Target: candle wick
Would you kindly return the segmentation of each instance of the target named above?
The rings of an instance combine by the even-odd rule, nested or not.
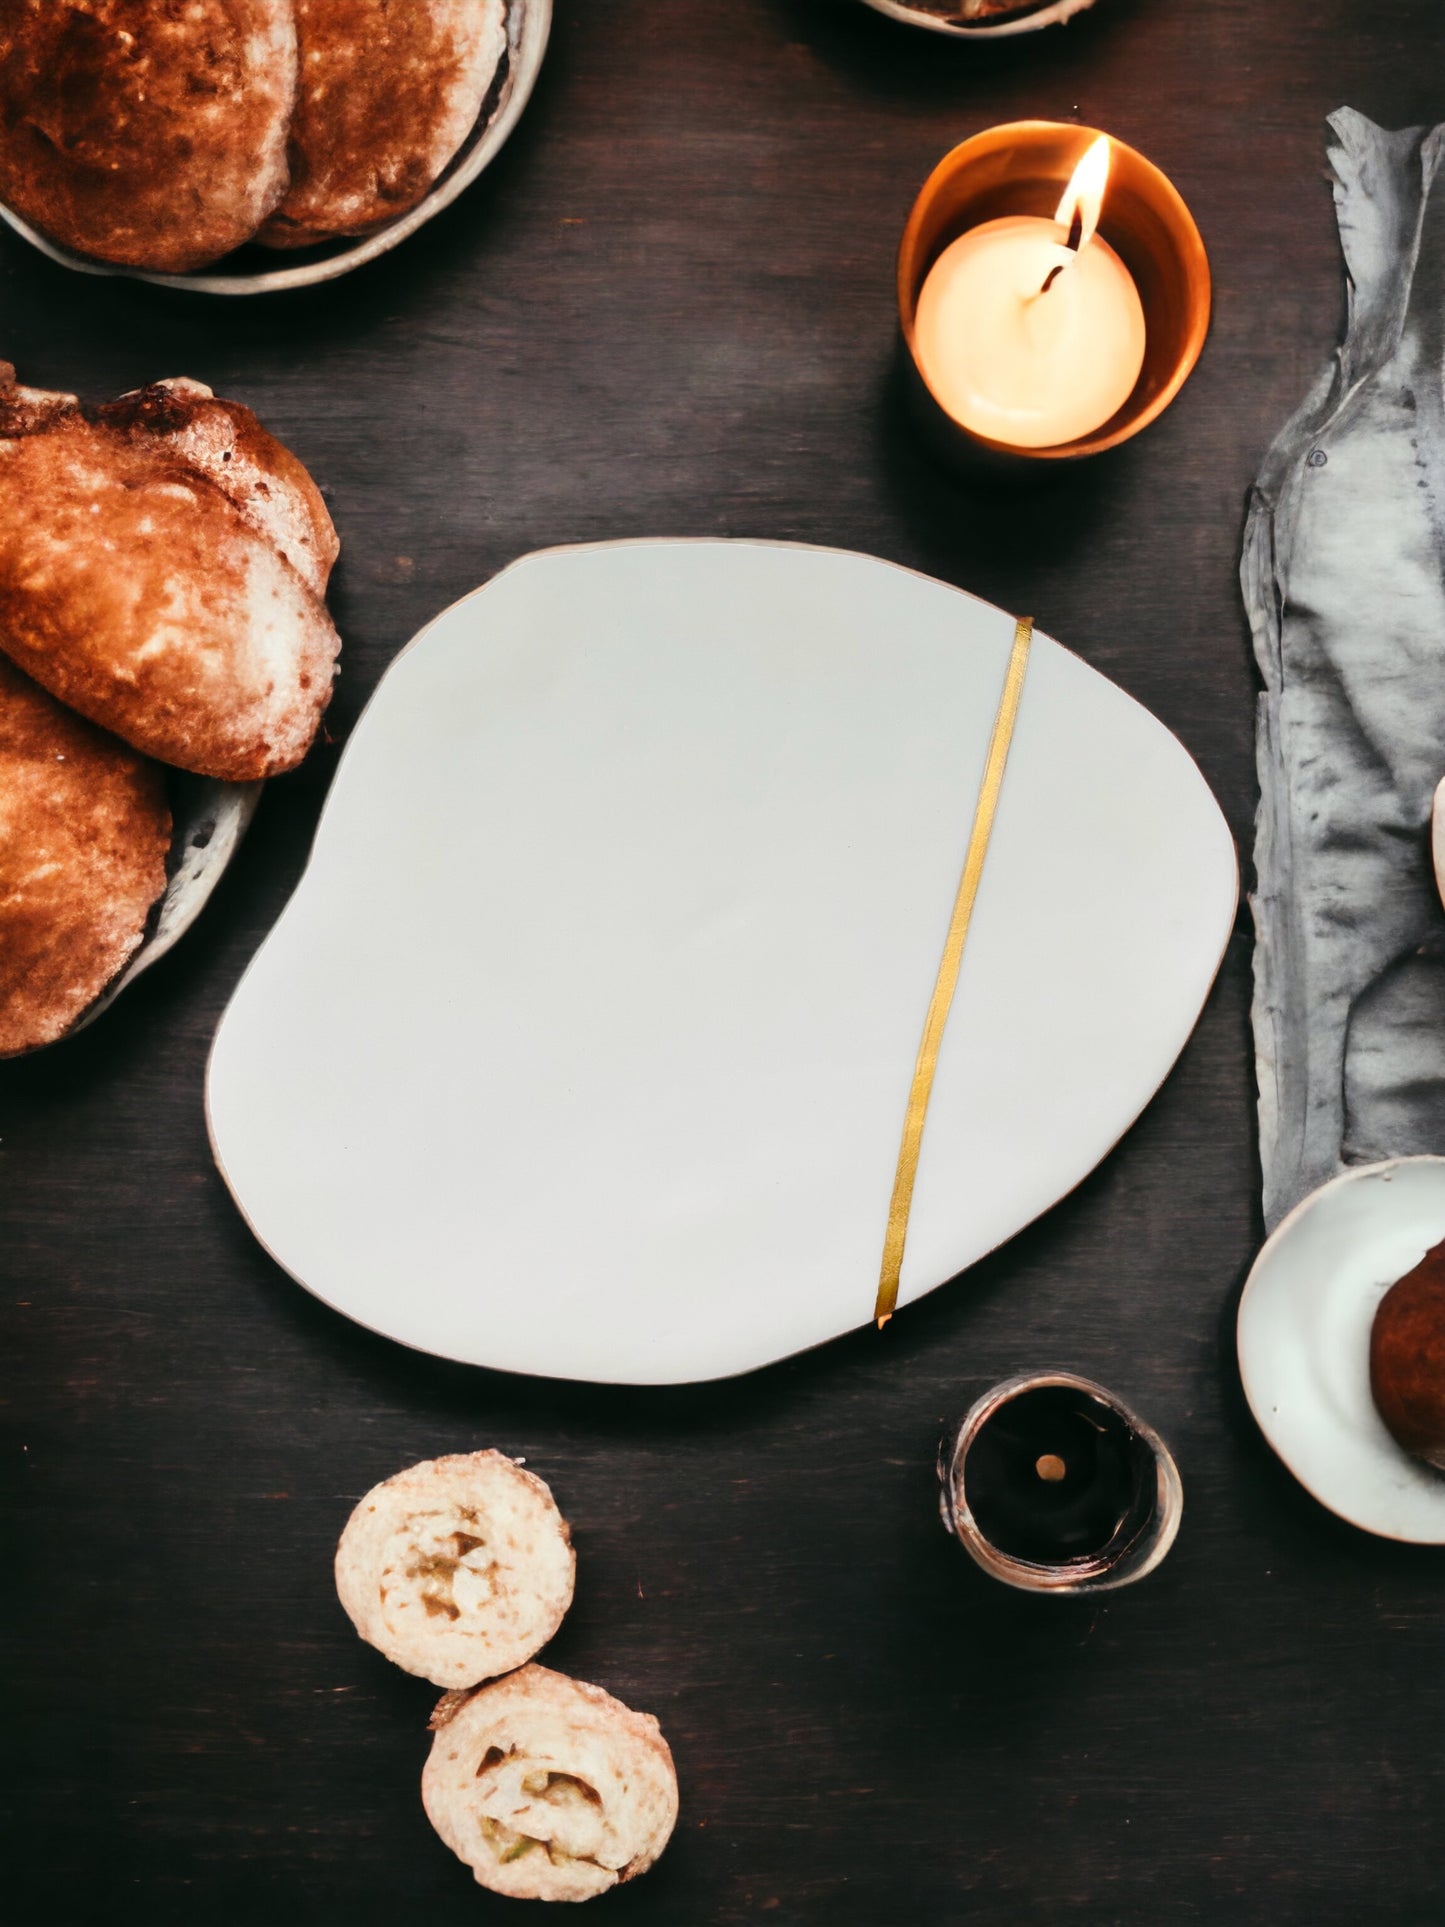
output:
[[[1083,208],[1075,208],[1069,219],[1069,231],[1063,245],[1076,259],[1083,246]],[[1044,283],[1033,299],[1037,300],[1039,295],[1045,295],[1067,268],[1073,266],[1072,260],[1063,260],[1054,268],[1050,268],[1044,279]]]

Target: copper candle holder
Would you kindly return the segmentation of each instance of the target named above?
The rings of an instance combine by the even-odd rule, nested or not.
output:
[[[1082,155],[1100,136],[1098,130],[1048,121],[1024,121],[992,127],[953,148],[930,174],[908,217],[897,258],[897,296],[912,399],[931,443],[946,458],[994,467],[1073,461],[1111,449],[1134,436],[1160,415],[1178,393],[1198,359],[1208,330],[1212,282],[1203,242],[1189,210],[1168,178],[1136,150],[1110,137],[1111,172],[1099,230],[1134,278],[1143,305],[1147,332],[1143,367],[1132,393],[1111,418],[1090,432],[1058,445],[1026,449],[978,435],[949,414],[928,383],[918,357],[914,327],[918,298],[930,268],[952,240],[987,221],[1010,215],[1051,217]]]

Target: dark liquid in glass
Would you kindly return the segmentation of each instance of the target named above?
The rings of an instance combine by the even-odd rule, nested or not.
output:
[[[967,1450],[962,1470],[962,1496],[980,1532],[1003,1554],[1029,1563],[1048,1566],[1091,1561],[1122,1553],[1152,1519],[1158,1484],[1153,1454],[1123,1418],[1097,1399],[1072,1386],[1045,1386],[1024,1391],[1000,1407],[982,1426]]]

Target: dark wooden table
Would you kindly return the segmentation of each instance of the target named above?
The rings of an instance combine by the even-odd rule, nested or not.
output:
[[[334,1601],[330,1552],[354,1496],[417,1458],[491,1443],[528,1457],[575,1523],[581,1586],[552,1658],[662,1717],[681,1771],[683,1819],[657,1871],[601,1904],[617,1921],[948,1927],[957,1922],[1411,1923],[1440,1918],[1445,1741],[1440,1554],[1370,1539],[1326,1514],[1271,1457],[1241,1400],[1231,1337],[1237,1291],[1259,1238],[1244,920],[1195,1039],[1146,1117],[1080,1191],[989,1261],[895,1321],[742,1381],[674,1392],[605,1390],[497,1376],[412,1355],[331,1315],[281,1275],[251,1240],[210,1164],[200,1102],[207,1042],[240,972],[295,885],[340,743],[391,656],[428,617],[521,552],[562,541],[660,533],[794,538],[876,552],[1023,609],[1154,709],[1195,753],[1247,850],[1253,804],[1251,663],[1234,580],[1244,494],[1264,448],[1337,337],[1343,298],[1321,135],[1325,112],[1347,101],[1390,125],[1445,119],[1445,17],[1438,0],[1108,0],[1069,28],[979,51],[908,31],[843,0],[562,0],[542,85],[500,164],[444,218],[384,262],[313,295],[228,304],[70,276],[6,233],[0,243],[0,348],[27,380],[100,398],[163,374],[191,374],[255,406],[324,484],[345,546],[334,601],[347,649],[327,747],[267,794],[250,840],[199,927],[95,1029],[0,1074],[0,1196],[6,1374],[7,1919],[22,1923],[441,1923],[514,1918],[431,1835],[416,1796],[432,1693],[357,1642]],[[1216,269],[1217,317],[1201,368],[1175,408],[1131,449],[1042,493],[1001,499],[950,480],[921,454],[893,390],[892,254],[913,192],[948,145],[991,121],[1076,115],[1142,147],[1174,177],[1197,213]],[[1148,1584],[1095,1608],[1018,1597],[988,1584],[939,1529],[931,1465],[940,1421],[1006,1371],[1054,1363],[1098,1376],[1133,1401],[1176,1445],[1187,1494],[1178,1548]]]

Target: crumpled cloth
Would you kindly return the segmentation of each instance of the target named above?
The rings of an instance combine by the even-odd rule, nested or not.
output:
[[[1445,769],[1445,180],[1440,179],[1445,127],[1386,132],[1348,108],[1330,117],[1336,208],[1350,291],[1347,334],[1334,359],[1271,448],[1250,500],[1241,574],[1264,691],[1258,709],[1254,1022],[1265,1221],[1271,1228],[1296,1201],[1346,1166],[1403,1153],[1445,1152],[1445,919],[1431,869],[1428,826],[1433,792]]]

